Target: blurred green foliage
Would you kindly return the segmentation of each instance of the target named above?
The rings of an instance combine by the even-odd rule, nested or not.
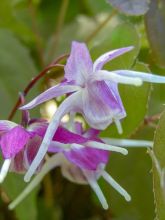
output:
[[[165,74],[164,55],[165,51],[164,34],[165,21],[164,16],[164,0],[150,2],[155,2],[157,8],[145,1],[135,1],[130,15],[148,14],[136,18],[125,15],[129,14],[130,7],[122,9],[121,2],[126,2],[129,7],[131,1],[110,1],[115,8],[104,0],[46,0],[0,0],[0,100],[1,104],[0,119],[7,118],[18,96],[18,92],[22,91],[31,79],[49,63],[58,56],[70,51],[71,40],[85,41],[88,45],[93,59],[105,52],[115,48],[133,45],[135,49],[106,65],[106,69],[133,69],[150,72],[149,68],[156,74]],[[51,175],[46,177],[39,190],[35,190],[14,212],[8,212],[7,207],[8,200],[14,198],[24,188],[23,175],[10,174],[1,188],[2,201],[0,201],[0,219],[37,220],[47,219],[58,220],[107,220],[111,219],[118,220],[147,220],[154,219],[155,213],[153,193],[152,188],[151,161],[145,149],[130,149],[127,158],[112,153],[107,169],[122,186],[128,190],[132,197],[132,203],[127,203],[112,189],[102,181],[100,181],[111,208],[107,211],[102,210],[89,186],[83,186],[75,185],[62,178],[59,170],[51,172]],[[129,86],[120,86],[120,91],[128,116],[123,122],[124,133],[121,137],[128,137],[152,140],[156,123],[144,123],[145,117],[162,111],[165,98],[164,85],[151,86],[145,83],[141,88],[137,88]],[[154,151],[161,165],[165,161],[164,148],[164,115],[156,131]],[[29,100],[33,96],[38,94],[40,90],[48,87],[53,78],[57,78],[50,73],[32,89],[27,98]],[[102,133],[102,136],[117,137],[116,127],[112,126]],[[155,180],[155,200],[159,201],[159,176]],[[164,203],[160,208],[158,203],[157,210],[165,210]],[[160,217],[160,220],[165,219],[165,217]]]

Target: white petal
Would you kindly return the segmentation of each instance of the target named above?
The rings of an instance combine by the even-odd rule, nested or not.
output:
[[[46,133],[44,137],[41,145],[38,152],[31,165],[29,169],[25,175],[24,179],[26,182],[30,181],[31,176],[32,176],[39,165],[44,157],[46,153],[54,135],[56,131],[63,116],[67,113],[74,109],[75,105],[75,104],[79,98],[80,94],[81,96],[81,92],[76,92],[63,101],[61,105],[59,106],[52,119],[47,129]]]
[[[114,145],[122,147],[153,147],[153,143],[152,141],[142,140],[125,139],[121,139],[107,138],[102,138],[103,141],[107,144]]]
[[[122,75],[117,74],[116,71],[110,72],[112,71],[101,70],[92,75],[93,78],[92,79],[93,81],[97,80],[95,81],[100,81],[105,80],[114,82],[119,83],[131,85],[140,86],[142,85],[142,80],[139,76],[133,77]]]
[[[53,156],[49,159],[48,160],[44,165],[41,170],[39,174],[36,175],[33,179],[22,192],[13,202],[11,202],[9,206],[7,207],[11,210],[15,208],[18,204],[24,200],[31,191],[39,184],[47,173],[54,168],[60,165],[61,161],[61,154],[57,154]]]
[[[116,146],[109,145],[102,143],[94,141],[89,141],[84,144],[84,145],[89,147],[93,147],[93,148],[105,150],[117,152],[121,153],[125,155],[129,154],[128,153],[128,151],[126,149]]]
[[[5,159],[5,160],[2,166],[0,173],[0,182],[1,184],[4,180],[7,174],[11,163],[11,159]]]
[[[125,196],[123,197],[127,200],[125,201],[129,201],[131,200],[131,196],[127,193],[125,189],[124,189],[110,176],[106,171],[102,171],[102,175],[105,180],[115,189],[123,196]]]
[[[92,171],[85,171],[83,172],[85,176],[86,177],[89,184],[93,190],[96,194],[98,198],[104,209],[108,209],[108,204],[98,184],[95,178],[95,176]]]
[[[114,119],[115,124],[117,128],[119,134],[122,134],[123,132],[122,126],[120,120],[118,119]]]
[[[133,78],[137,77],[143,80],[144,81],[154,83],[165,83],[165,76],[161,76],[147,73],[137,71],[127,70],[115,70],[114,72],[119,75],[124,77],[124,76],[128,77],[132,77]]]

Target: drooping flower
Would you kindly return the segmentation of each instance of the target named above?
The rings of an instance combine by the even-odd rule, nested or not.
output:
[[[165,83],[165,77],[150,74],[146,73],[128,70],[116,70],[112,71],[102,70],[103,66],[109,61],[133,49],[133,47],[120,48],[106,53],[101,56],[93,63],[87,48],[84,43],[73,42],[70,55],[65,66],[65,72],[64,79],[60,84],[53,87],[41,94],[29,103],[21,108],[24,109],[30,109],[52,98],[66,94],[70,94],[62,103],[57,110],[52,119],[37,155],[25,176],[25,181],[29,181],[35,171],[43,158],[53,137],[53,136],[57,129],[62,117],[69,112],[78,112],[82,114],[89,125],[94,128],[103,130],[104,129],[113,122],[115,123],[120,134],[122,131],[120,120],[126,116],[126,113],[121,100],[118,90],[118,83],[120,83],[138,86],[142,85],[142,81],[157,83]]]
[[[15,123],[11,121],[4,120],[0,120],[0,145],[2,153],[4,160],[0,173],[0,182],[3,182],[9,170],[13,172],[20,173],[25,173],[28,169],[38,150],[41,143],[47,127],[48,125],[46,121],[45,120],[37,119],[33,119],[28,121],[27,126],[26,128],[21,125]]]
[[[49,148],[48,152],[55,153],[55,155],[48,159],[42,168],[39,174],[38,173],[31,182],[23,192],[12,204],[11,202],[10,208],[14,208],[42,179],[50,170],[58,166],[61,167],[61,170],[64,177],[73,182],[81,184],[89,184],[95,192],[103,207],[103,208],[107,209],[108,205],[106,200],[97,182],[98,179],[102,177],[111,185],[128,201],[132,200],[130,196],[105,170],[106,164],[108,163],[109,157],[109,151],[114,151],[119,152],[123,154],[128,154],[126,149],[110,145],[107,145],[102,142],[100,138],[98,138],[99,131],[94,129],[90,129],[86,132],[83,132],[82,128],[80,123],[75,123],[74,132],[72,132],[61,126],[57,130]]]
[[[99,178],[103,177],[105,181],[117,190],[126,200],[126,201],[130,201],[131,199],[130,195],[112,178],[112,176],[105,171],[109,158],[111,153],[108,151],[114,151],[119,152],[123,154],[128,154],[125,148],[117,147],[118,145],[122,146],[145,147],[152,147],[153,143],[154,142],[142,140],[130,140],[126,139],[122,140],[105,138],[100,139],[98,136],[99,134],[99,130],[93,129],[89,129],[85,132],[83,131],[81,123],[71,123],[69,127],[70,130],[66,129],[65,127],[60,125],[57,130],[50,145],[48,150],[51,154],[54,153],[45,163],[40,171],[33,179],[18,197],[9,205],[9,209],[13,209],[35,188],[42,180],[47,173],[51,170],[59,166],[64,177],[73,182],[80,184],[89,184],[96,194],[102,205],[106,209],[108,208],[108,204],[97,182]],[[104,139],[108,144],[103,143],[102,139]],[[113,147],[112,143],[117,144]]]

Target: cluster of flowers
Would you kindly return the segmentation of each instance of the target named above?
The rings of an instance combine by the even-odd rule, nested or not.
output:
[[[122,128],[120,120],[127,116],[118,90],[118,83],[141,86],[143,81],[155,83],[165,83],[165,77],[129,70],[117,70],[110,72],[102,69],[104,65],[111,60],[133,49],[133,47],[120,48],[106,53],[101,56],[93,63],[87,48],[84,43],[73,42],[70,55],[65,66],[65,73],[64,78],[61,83],[49,89],[41,94],[29,103],[21,108],[23,115],[22,125],[15,124],[14,122],[2,120],[0,122],[0,144],[2,153],[4,160],[0,173],[0,182],[2,182],[7,174],[8,170],[20,173],[26,173],[24,179],[27,183],[33,175],[36,174],[25,190],[10,204],[9,208],[13,208],[26,197],[26,196],[42,179],[50,170],[56,167],[61,167],[62,174],[71,181],[83,184],[89,184],[96,194],[102,205],[105,209],[109,208],[107,202],[97,182],[100,177],[102,177],[123,196],[128,201],[132,200],[130,196],[105,170],[107,162],[108,163],[110,152],[117,152],[126,155],[128,151],[122,146],[144,146],[148,147],[152,146],[152,142],[146,141],[121,140],[105,138],[99,138],[100,131],[106,129],[110,124],[115,123],[119,133],[122,133]],[[67,94],[66,98],[60,105],[49,123],[45,120],[41,119],[30,119],[28,110],[46,101],[65,94]],[[90,127],[87,131],[83,129],[81,123],[75,121],[75,114],[81,113]],[[64,115],[70,113],[70,118],[69,123],[62,123],[61,120]]]

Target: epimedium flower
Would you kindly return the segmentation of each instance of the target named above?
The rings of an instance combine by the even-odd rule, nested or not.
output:
[[[81,123],[73,122],[69,126],[65,124],[59,126],[53,138],[53,140],[49,146],[48,152],[52,154],[53,152],[53,155],[47,159],[47,160],[40,171],[33,179],[18,197],[9,205],[9,209],[13,209],[35,188],[42,180],[47,173],[51,170],[57,167],[61,168],[62,175],[70,181],[80,184],[86,184],[90,185],[93,190],[96,194],[104,209],[108,209],[108,205],[105,197],[101,189],[98,184],[98,180],[102,177],[109,184],[119,192],[126,200],[126,201],[130,201],[131,199],[130,195],[114,180],[110,174],[106,172],[106,166],[109,160],[110,155],[112,151],[121,153],[125,155],[127,154],[127,150],[122,147],[124,146],[142,147],[152,147],[153,143],[154,142],[142,140],[115,139],[103,138],[100,139],[98,136],[100,131],[95,129],[91,128],[86,131],[83,130]],[[103,143],[104,139],[108,144]],[[117,144],[113,147],[112,143]],[[121,147],[117,147],[117,145],[123,146]]]
[[[0,173],[0,183],[3,182],[9,170],[13,172],[20,173],[25,173],[28,169],[37,152],[42,141],[42,139],[46,131],[47,125],[48,125],[46,121],[42,119],[29,119],[29,120],[26,127],[24,127],[11,121],[5,120],[0,120],[0,145],[2,153],[4,160]]]
[[[105,171],[106,164],[108,163],[110,151],[118,152],[123,154],[127,154],[127,150],[123,148],[104,144],[102,140],[98,137],[99,131],[92,128],[85,132],[84,132],[80,123],[74,123],[74,127],[71,132],[63,126],[59,126],[57,130],[49,147],[48,152],[55,154],[49,158],[42,168],[39,174],[37,174],[34,178],[21,194],[10,204],[9,208],[12,209],[26,197],[43,178],[49,171],[56,167],[60,167],[64,177],[73,182],[80,184],[89,184],[96,194],[104,209],[108,208],[107,202],[97,182],[99,178],[103,177],[108,184],[112,185],[126,200],[126,201],[130,201],[131,199],[130,195]]]
[[[65,71],[64,80],[59,84],[49,89],[41,94],[29,103],[20,109],[30,109],[50,99],[60,96],[64,94],[68,94],[68,96],[59,107],[54,115],[48,128],[40,148],[25,177],[25,181],[29,181],[43,158],[53,137],[53,136],[57,129],[62,117],[69,112],[78,112],[82,114],[89,125],[94,128],[102,130],[112,123],[115,123],[119,132],[122,133],[122,129],[120,121],[123,118],[127,116],[118,90],[118,83],[121,83],[130,85],[141,86],[143,81],[154,83],[165,83],[165,77],[146,73],[129,70],[120,70],[108,71],[102,69],[105,64],[111,60],[133,49],[133,47],[120,48],[106,53],[100,56],[93,64],[88,49],[84,43],[74,42],[73,41],[70,55],[65,66]]]

